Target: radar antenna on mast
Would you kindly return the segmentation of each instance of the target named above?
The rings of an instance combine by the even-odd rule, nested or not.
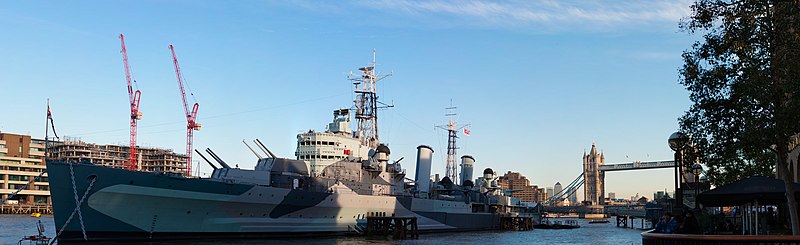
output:
[[[373,48],[373,60],[370,66],[358,68],[363,74],[358,75],[352,74],[348,75],[347,79],[353,81],[354,91],[356,97],[354,101],[355,107],[355,118],[357,121],[357,129],[354,133],[354,137],[359,138],[361,144],[375,149],[379,144],[378,127],[378,117],[377,110],[380,109],[393,107],[393,105],[388,105],[379,101],[377,94],[377,82],[385,78],[393,75],[393,72],[383,75],[379,75],[375,69],[377,64],[376,59],[376,50]]]
[[[450,118],[448,125],[439,125],[435,127],[449,131],[448,132],[448,146],[447,155],[446,172],[445,176],[450,178],[453,183],[461,183],[457,181],[458,174],[456,159],[456,151],[458,148],[456,144],[457,134],[460,130],[470,125],[471,124],[466,124],[459,127],[457,124],[457,120],[453,118],[457,115],[456,111],[457,107],[453,106],[452,100],[451,98],[450,106],[445,108],[446,112],[445,116],[449,116]]]

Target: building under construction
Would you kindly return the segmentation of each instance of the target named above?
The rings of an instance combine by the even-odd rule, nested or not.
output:
[[[115,145],[104,145],[87,143],[74,138],[66,138],[66,140],[52,144],[49,150],[52,159],[93,164],[116,168],[125,168],[129,158],[129,146]],[[177,153],[168,149],[137,147],[137,170],[151,172],[164,172],[182,174],[186,172],[187,159],[186,155]]]

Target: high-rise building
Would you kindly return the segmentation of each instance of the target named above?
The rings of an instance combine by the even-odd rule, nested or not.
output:
[[[38,139],[33,139],[29,136],[6,133],[0,133],[0,199],[6,199],[9,195],[24,187],[18,194],[11,198],[7,203],[32,204],[38,203],[43,204],[50,204],[50,199],[49,184],[45,171],[46,167],[43,161],[44,157],[45,141]],[[26,187],[27,184],[34,179],[41,174],[43,176]]]
[[[517,172],[508,171],[506,174],[499,178],[498,184],[502,187],[508,189],[512,190],[512,196],[520,198],[522,202],[526,202],[535,203],[541,202],[545,200],[547,194],[544,188],[540,188],[536,185],[530,185],[530,181],[524,176]]]
[[[568,199],[570,203],[574,205],[577,204],[578,200],[577,202],[577,192],[575,191],[576,192],[572,192],[567,199]]]
[[[562,192],[563,189],[561,184],[559,183],[561,182],[557,182],[554,186],[553,189],[554,193],[557,193]],[[561,205],[561,204],[566,197],[567,196],[563,196],[560,200],[554,200],[557,202],[556,205]],[[560,193],[563,194],[565,193]]]
[[[615,193],[613,192],[609,192],[608,194],[608,198],[613,201],[614,199],[615,201]]]
[[[654,200],[658,200],[665,199],[667,194],[667,192],[665,191],[658,191],[654,193]]]
[[[550,198],[554,195],[555,191],[554,193],[554,188],[552,187],[546,187],[547,198]]]
[[[554,185],[553,190],[554,188],[554,193],[557,193],[562,191],[563,189],[561,184],[559,183],[561,182],[558,182]]]

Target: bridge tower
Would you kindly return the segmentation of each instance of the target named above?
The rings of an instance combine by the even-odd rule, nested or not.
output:
[[[600,166],[605,164],[604,152],[598,153],[594,142],[588,155],[584,149],[583,158],[583,168],[585,181],[584,188],[584,202],[590,205],[602,205],[604,200],[604,172],[599,169]]]

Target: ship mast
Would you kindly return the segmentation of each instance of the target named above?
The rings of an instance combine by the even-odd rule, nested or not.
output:
[[[448,132],[448,144],[447,155],[446,172],[445,176],[450,178],[453,183],[461,183],[457,181],[458,174],[456,159],[456,151],[458,148],[456,144],[457,134],[460,130],[470,125],[469,123],[459,127],[456,120],[453,118],[457,115],[456,111],[457,107],[453,106],[451,99],[450,106],[445,108],[446,112],[445,116],[449,116],[449,123],[446,125],[440,125],[435,127],[449,131]]]
[[[392,75],[393,73],[382,75],[377,74],[375,70],[376,64],[376,52],[373,48],[373,60],[370,66],[358,68],[363,74],[358,75],[350,74],[347,79],[353,81],[355,89],[354,90],[356,97],[354,101],[355,107],[355,118],[357,121],[357,129],[354,133],[354,137],[359,138],[361,144],[374,149],[378,146],[379,142],[378,135],[378,120],[377,110],[384,108],[393,107],[393,105],[388,105],[378,101],[378,97],[376,91],[378,81],[383,79]]]

